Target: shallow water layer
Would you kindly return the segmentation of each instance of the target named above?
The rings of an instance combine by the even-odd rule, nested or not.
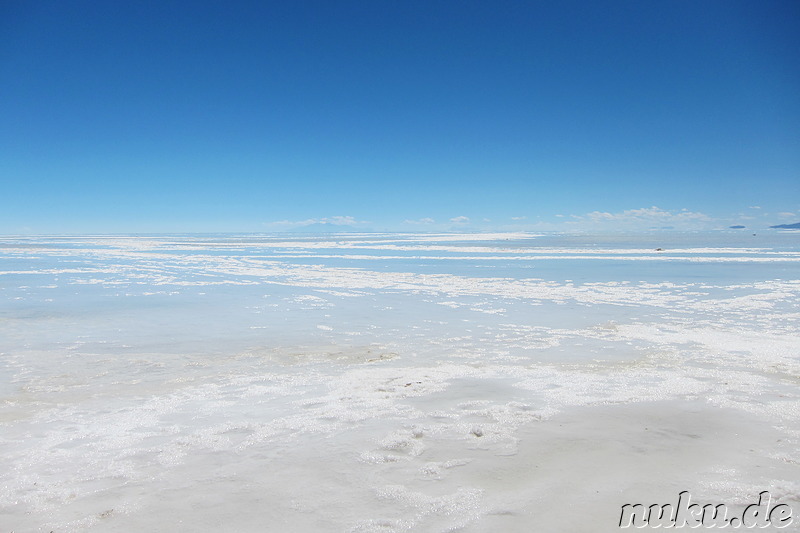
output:
[[[681,491],[690,491],[695,500],[741,510],[764,490],[797,515],[787,532],[800,523],[800,247],[797,234],[707,234],[638,236],[383,234],[313,236],[201,235],[0,238],[0,531],[487,531],[617,531],[622,504],[673,504]]]

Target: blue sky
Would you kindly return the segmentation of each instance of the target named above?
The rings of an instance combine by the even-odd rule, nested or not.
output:
[[[709,228],[739,223],[754,227],[800,221],[800,2],[723,1],[473,2],[469,1],[131,2],[5,0],[0,7],[0,233],[212,231],[276,231],[320,222],[369,230],[625,229],[654,227]]]

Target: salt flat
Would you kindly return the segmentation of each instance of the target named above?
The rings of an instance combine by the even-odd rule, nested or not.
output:
[[[682,490],[704,503],[723,503],[740,510],[765,490],[800,516],[800,252],[796,234],[533,235],[515,234],[196,235],[7,237],[0,241],[0,529],[12,531],[521,531],[616,531],[622,504],[671,504]]]

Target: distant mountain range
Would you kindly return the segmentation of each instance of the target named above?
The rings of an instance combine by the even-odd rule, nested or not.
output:
[[[786,224],[776,225],[770,226],[770,228],[783,229],[800,229],[800,222],[792,224]]]

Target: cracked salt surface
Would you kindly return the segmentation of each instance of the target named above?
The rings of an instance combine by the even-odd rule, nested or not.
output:
[[[668,503],[683,489],[701,501],[744,506],[763,489],[800,512],[800,253],[790,234],[739,244],[729,236],[672,236],[670,254],[656,254],[644,237],[619,238],[525,235],[361,235],[286,240],[276,236],[4,238],[0,253],[0,527],[15,531],[159,531],[220,529],[234,531],[531,531],[615,531],[621,504]],[[423,255],[438,253],[416,266],[397,251]],[[474,266],[496,266],[478,274]]]

